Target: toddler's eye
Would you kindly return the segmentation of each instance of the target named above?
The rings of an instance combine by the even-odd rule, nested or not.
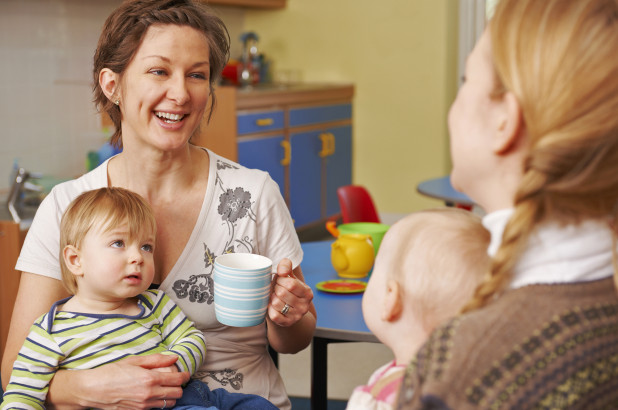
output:
[[[151,244],[146,244],[142,245],[142,250],[152,253],[154,248]]]
[[[120,248],[124,247],[124,242],[121,240],[117,240],[113,242],[112,242],[111,246],[116,248]]]

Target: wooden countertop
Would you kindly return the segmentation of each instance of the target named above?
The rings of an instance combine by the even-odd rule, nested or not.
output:
[[[287,105],[293,104],[298,105],[309,104],[317,101],[321,102],[330,101],[334,102],[353,99],[354,91],[354,86],[351,84],[334,84],[300,83],[298,84],[260,84],[256,86],[244,88],[230,87],[229,88],[235,89],[236,99],[236,109],[241,110]]]

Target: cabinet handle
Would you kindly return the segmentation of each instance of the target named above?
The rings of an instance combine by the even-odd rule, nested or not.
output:
[[[330,149],[329,139],[329,134],[327,133],[318,134],[322,144],[322,145],[321,149],[319,153],[319,157],[323,158],[329,155]]]
[[[272,118],[258,118],[260,119],[256,119],[256,125],[261,127],[273,125],[274,121]]]
[[[328,133],[329,141],[329,151],[328,155],[330,156],[334,154],[336,150],[335,138],[334,134],[330,133]]]
[[[284,156],[282,160],[281,158],[280,164],[283,166],[286,166],[290,164],[291,160],[291,146],[289,141],[285,140],[284,140],[280,142],[280,144],[283,148],[284,152]]]

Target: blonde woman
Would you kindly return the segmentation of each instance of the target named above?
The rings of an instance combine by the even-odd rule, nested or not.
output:
[[[408,367],[399,399],[399,408],[454,408],[458,409],[501,408],[618,408],[618,298],[616,288],[616,221],[618,209],[618,0],[503,0],[498,3],[494,17],[467,61],[466,79],[449,114],[453,166],[451,182],[481,205],[488,213],[483,222],[492,235],[489,252],[493,259],[486,280],[479,286],[462,314],[436,330]]]

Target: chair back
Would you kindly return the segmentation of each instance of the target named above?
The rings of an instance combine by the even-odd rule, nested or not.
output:
[[[364,222],[374,222],[379,223],[381,222],[370,194],[363,186],[357,185],[348,185],[346,186],[342,186],[337,189],[337,193],[342,214],[343,223]]]

